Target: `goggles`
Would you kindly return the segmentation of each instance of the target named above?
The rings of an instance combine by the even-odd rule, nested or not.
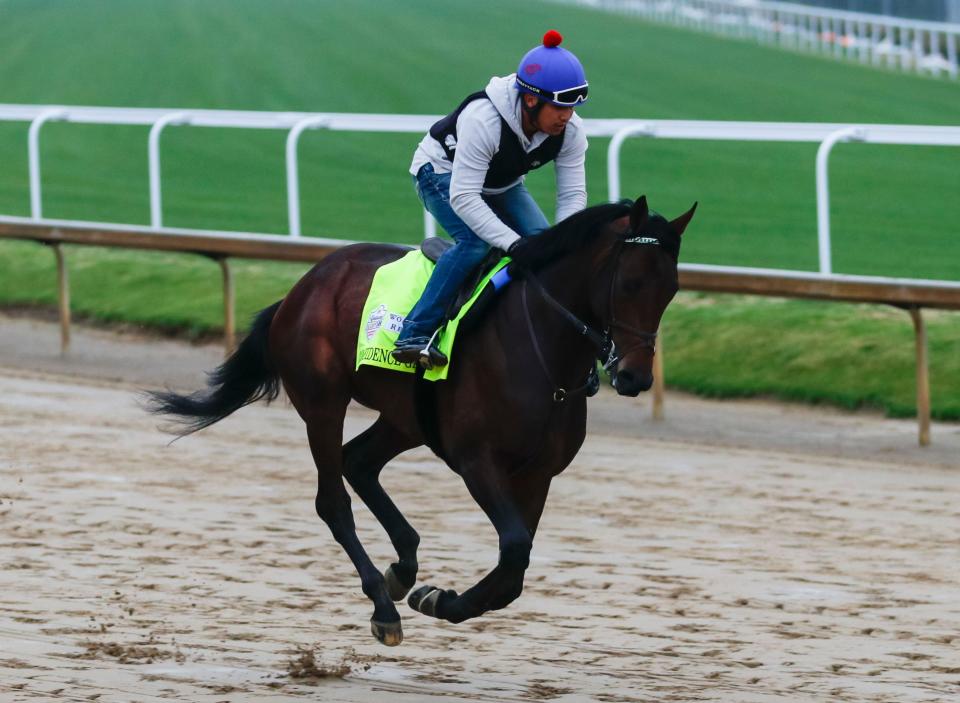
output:
[[[517,75],[516,81],[520,86],[534,94],[557,105],[568,107],[574,106],[587,100],[588,90],[588,84],[586,83],[580,86],[559,91],[548,91],[528,83]]]

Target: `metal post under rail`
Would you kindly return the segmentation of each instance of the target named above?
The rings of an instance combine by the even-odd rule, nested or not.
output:
[[[663,343],[663,328],[661,327],[658,331],[657,343],[653,359],[653,368],[652,409],[652,419],[656,421],[664,420],[665,379],[664,374]]]
[[[224,323],[224,342],[225,356],[229,356],[234,350],[236,346],[236,339],[235,290],[233,272],[230,266],[228,257],[224,256],[216,259],[221,269],[223,289]]]
[[[66,354],[69,350],[71,338],[71,318],[69,277],[66,259],[60,243],[51,244],[56,258],[58,285],[58,307],[61,336],[61,354]]]
[[[916,396],[918,427],[918,441],[920,446],[928,446],[930,442],[931,402],[930,397],[928,349],[926,331],[920,306],[912,306],[907,308],[914,326],[915,335],[916,375]]]

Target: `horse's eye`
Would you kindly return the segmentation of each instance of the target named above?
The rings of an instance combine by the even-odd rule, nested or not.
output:
[[[647,286],[648,280],[644,278],[635,278],[631,279],[626,279],[623,283],[623,290],[627,293],[635,293],[640,291]]]

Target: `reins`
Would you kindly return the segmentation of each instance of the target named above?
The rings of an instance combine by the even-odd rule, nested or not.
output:
[[[587,380],[582,386],[569,391],[559,386],[554,380],[543,355],[533,324],[527,300],[527,280],[532,280],[538,288],[542,297],[583,335],[601,351],[612,343],[607,336],[603,335],[584,323],[565,307],[553,298],[542,285],[531,273],[527,273],[521,287],[521,294],[527,327],[537,358],[548,381],[553,387],[553,401],[559,403],[586,391],[592,385],[589,371]]]
[[[572,390],[563,389],[555,381],[548,367],[540,346],[529,309],[527,294],[527,282],[533,283],[544,300],[596,348],[598,358],[606,358],[603,367],[606,372],[615,366],[629,353],[639,348],[648,348],[654,352],[657,333],[643,331],[616,320],[613,302],[613,293],[619,272],[619,261],[626,243],[622,241],[617,251],[610,259],[614,263],[608,295],[608,322],[604,331],[600,332],[584,322],[561,303],[555,299],[532,272],[525,270],[521,291],[521,295],[527,327],[537,358],[548,381],[553,388],[553,401],[559,403],[585,392],[591,385],[591,371],[588,371],[587,381],[581,386]],[[620,329],[641,340],[622,354],[618,354],[611,332],[614,327]]]

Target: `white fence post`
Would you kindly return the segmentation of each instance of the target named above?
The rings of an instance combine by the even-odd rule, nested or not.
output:
[[[821,144],[818,150],[816,160],[816,179],[818,230],[819,268],[821,274],[828,274],[832,273],[829,205],[828,166],[829,156],[834,146],[841,141],[855,141],[863,138],[863,129],[859,127],[849,127],[837,131],[828,136]]]
[[[42,213],[41,180],[39,148],[39,130],[48,121],[63,119],[67,116],[65,110],[54,108],[42,112],[31,121],[28,133],[28,150],[31,208],[31,215],[33,219],[41,219]]]
[[[152,124],[148,139],[148,161],[151,217],[151,227],[160,228],[162,224],[161,171],[160,167],[159,144],[160,135],[166,126],[173,124],[189,124],[189,118],[188,113],[181,111],[163,116]]]
[[[299,121],[291,128],[286,141],[286,164],[288,207],[288,221],[290,234],[294,237],[301,237],[301,219],[299,195],[299,178],[297,149],[300,136],[307,128],[319,128],[326,127],[330,120],[326,117],[308,117]]]
[[[610,202],[615,202],[621,198],[620,177],[620,152],[624,141],[630,136],[653,136],[654,132],[650,125],[644,123],[625,127],[615,133],[608,148],[607,168],[608,172],[608,198]]]

